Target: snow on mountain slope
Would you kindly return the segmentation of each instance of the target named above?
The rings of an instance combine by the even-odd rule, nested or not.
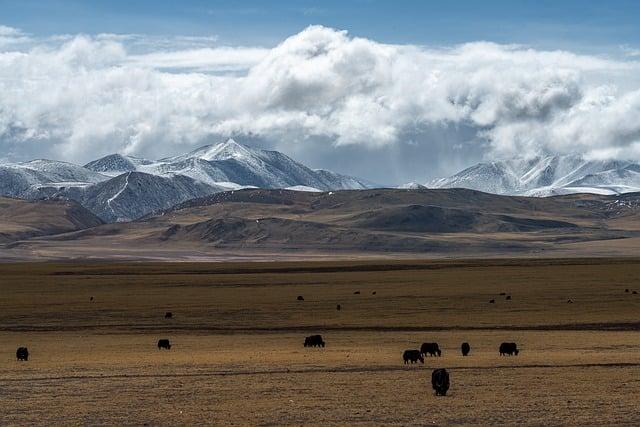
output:
[[[87,187],[68,188],[48,194],[49,197],[60,197],[75,200],[97,215],[106,222],[129,221],[159,210],[166,209],[174,205],[190,199],[206,196],[224,190],[221,188],[208,185],[185,176],[179,175],[171,177],[164,177],[138,172],[128,172],[103,182]]]
[[[629,161],[612,160],[600,161],[588,161],[577,155],[539,157],[528,160],[517,159],[498,162],[479,163],[448,178],[438,179],[426,185],[432,188],[467,188],[496,194],[538,196],[539,197],[583,192],[599,194],[616,194],[640,191],[640,165]]]
[[[32,198],[37,197],[38,191],[41,187],[62,187],[71,186],[82,187],[107,180],[109,177],[70,163],[46,160],[34,160],[29,162],[0,165],[0,195],[23,198]]]
[[[219,144],[204,146],[185,154],[166,158],[155,161],[119,155],[111,155],[87,164],[86,168],[111,176],[130,171],[137,171],[166,177],[178,175],[183,175],[211,185],[225,186],[225,183],[231,183],[230,188],[237,186],[241,187],[252,186],[264,188],[284,188],[299,185],[317,188],[323,190],[354,189],[369,188],[368,184],[355,178],[323,170],[313,170],[297,162],[280,152],[256,149],[230,139]]]
[[[269,188],[298,188],[304,191],[316,190],[321,191],[367,188],[368,184],[355,178],[323,170],[313,170],[276,151],[259,150],[238,143],[231,139],[219,144],[202,147],[186,154],[158,160],[152,160],[118,154],[109,155],[81,166],[63,162],[40,160],[14,164],[0,164],[0,195],[30,199],[61,197],[76,200],[106,221],[127,221],[187,200],[223,191],[252,187]]]

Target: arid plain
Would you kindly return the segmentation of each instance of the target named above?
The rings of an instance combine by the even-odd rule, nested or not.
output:
[[[640,294],[640,261],[633,259],[562,260],[374,261],[348,262],[250,263],[0,264],[0,425],[104,424],[151,425],[344,425],[473,424],[591,425],[640,423]],[[426,341],[437,341],[444,352],[441,358],[426,358],[424,365],[403,365],[401,353]],[[433,367],[446,367],[451,373],[451,389],[446,397],[435,397],[428,382]],[[522,352],[516,357],[500,357],[497,348],[502,341],[516,341]],[[302,347],[305,335],[321,333],[328,345],[323,349]],[[27,346],[31,354],[28,363],[15,361],[16,347]],[[458,348],[463,341],[471,343],[471,355],[463,359]],[[171,351],[156,349],[159,338],[171,339]],[[163,318],[168,310],[174,318]]]

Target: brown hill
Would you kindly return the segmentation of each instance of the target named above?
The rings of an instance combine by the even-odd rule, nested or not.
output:
[[[282,254],[289,256],[311,253],[332,256],[339,253],[378,254],[428,254],[432,256],[522,256],[554,254],[632,254],[640,244],[640,193],[622,196],[576,195],[542,198],[499,196],[465,189],[420,190],[386,189],[313,193],[282,190],[247,189],[222,193],[190,201],[138,221],[122,224],[110,224],[45,238],[32,239],[17,246],[32,251],[44,251],[64,258],[74,251],[82,256],[90,252],[109,258],[115,253],[125,257],[192,258],[207,258],[211,256],[252,256],[257,253]]]
[[[19,199],[0,197],[0,242],[4,243],[36,236],[56,234],[94,227],[103,224],[101,220],[76,202],[59,200],[28,201]]]

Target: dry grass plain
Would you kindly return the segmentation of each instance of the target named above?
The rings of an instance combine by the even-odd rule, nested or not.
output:
[[[624,292],[625,288],[640,290],[640,260],[631,259],[551,260],[386,261],[261,263],[0,264],[0,425],[410,425],[476,424],[583,425],[640,424],[640,295]],[[401,357],[402,350],[418,347],[422,341],[438,341],[444,356],[426,359],[424,365],[404,366]],[[447,397],[434,397],[428,380],[433,367],[447,367],[453,383]],[[501,341],[516,341],[521,349],[519,357],[499,357],[497,349]],[[327,343],[326,349],[304,349],[303,336],[321,332]],[[20,363],[14,359],[17,346],[29,346],[30,362]],[[169,338],[174,346],[169,352],[156,349],[158,338]],[[463,359],[458,350],[462,341],[471,342],[471,355]],[[174,319],[164,319],[164,312],[173,311]],[[500,291],[513,296],[506,302]]]

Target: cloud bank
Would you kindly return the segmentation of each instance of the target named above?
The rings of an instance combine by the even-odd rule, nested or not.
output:
[[[640,64],[632,54],[617,59],[557,51],[539,51],[527,47],[480,42],[440,48],[385,44],[321,26],[309,27],[272,48],[217,46],[215,39],[179,39],[175,44],[145,39],[141,36],[81,35],[35,39],[14,28],[0,26],[0,158],[15,160],[41,156],[81,162],[112,152],[159,157],[229,137],[279,149],[317,166],[359,173],[379,182],[423,180],[480,159],[576,152],[595,158],[640,158]],[[398,164],[388,159],[393,152]]]

